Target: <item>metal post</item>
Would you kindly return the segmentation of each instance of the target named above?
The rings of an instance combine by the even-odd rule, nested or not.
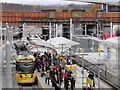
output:
[[[55,33],[56,27],[55,26],[56,24],[54,22],[54,35],[53,35],[55,38]]]
[[[100,29],[99,32],[99,39],[101,39],[101,23],[99,22]]]
[[[110,22],[110,26],[111,30],[110,28],[111,32],[109,33],[111,33],[111,37],[112,39],[113,27],[112,22]]]
[[[12,44],[13,46],[13,27],[11,25],[11,32]]]
[[[57,37],[58,25],[56,23],[56,37]]]
[[[72,19],[70,19],[70,40],[72,40]]]
[[[5,41],[4,39],[5,47],[5,57],[4,57],[6,61],[6,52],[7,54],[6,50],[7,52],[6,47],[6,42],[8,39],[7,40],[8,36],[7,37],[8,33],[8,29],[9,31],[8,23],[6,23],[6,30],[4,32]]]
[[[49,33],[50,45],[51,43],[51,21],[49,24]]]
[[[61,38],[63,36],[62,25],[61,23],[60,27],[61,33]]]
[[[9,29],[8,34],[9,32],[8,36],[8,40],[10,43],[11,46],[12,44],[12,39],[11,35],[12,33]]]
[[[9,34],[9,27],[7,22],[6,24],[6,41],[9,40],[9,36],[8,38]]]
[[[7,39],[6,46],[6,88],[12,88],[12,80],[11,67],[10,63],[11,59],[11,48],[10,43]]]
[[[84,62],[83,57],[84,59],[83,55],[82,53],[82,88],[84,84]]]
[[[23,25],[23,42],[25,39],[25,22]]]
[[[62,46],[62,56],[63,54],[63,45],[66,45],[64,44],[58,44]]]
[[[99,38],[99,24],[97,22],[97,38]]]
[[[93,38],[93,32],[92,35],[92,53],[94,52],[93,43],[94,45]]]
[[[85,37],[87,34],[87,25],[85,23]]]
[[[71,48],[69,48],[69,52],[70,58],[70,63],[71,63],[72,62],[71,55]],[[72,65],[71,64],[70,65],[71,71],[72,69]]]
[[[74,23],[72,28],[73,32],[73,35],[75,35],[74,30],[75,30],[74,27],[75,29]]]
[[[95,71],[94,73],[94,88],[95,86]]]
[[[9,28],[8,23],[6,23],[6,42],[8,39],[8,34]]]
[[[106,5],[106,12],[108,12],[108,5]]]
[[[3,54],[2,47],[3,49],[2,42],[2,20],[0,23],[1,35],[1,61],[2,59],[2,52]]]
[[[106,45],[104,43],[104,59],[106,59],[105,55],[106,51],[105,53],[106,49]]]
[[[98,65],[98,90],[100,90],[100,67]]]
[[[83,53],[82,56],[82,73],[81,71],[82,75],[82,88],[84,84],[84,50],[81,52]]]

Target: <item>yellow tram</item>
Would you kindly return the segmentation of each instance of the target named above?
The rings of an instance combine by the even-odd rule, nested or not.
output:
[[[35,60],[34,56],[30,55],[19,55],[16,59],[16,79],[17,83],[21,84],[22,83],[36,83],[37,81],[36,71],[35,64]]]

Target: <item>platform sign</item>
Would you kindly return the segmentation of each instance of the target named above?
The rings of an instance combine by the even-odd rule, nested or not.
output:
[[[100,48],[98,48],[98,52],[100,52]]]
[[[87,77],[87,79],[86,77],[87,81],[86,79],[87,83],[93,87],[93,80],[91,80],[91,79]]]
[[[110,34],[102,34],[102,40],[106,40],[106,39],[110,38]],[[115,37],[115,34],[112,34],[112,37]]]

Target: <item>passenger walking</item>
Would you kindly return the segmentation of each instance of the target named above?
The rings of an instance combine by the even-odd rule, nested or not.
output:
[[[67,76],[65,79],[64,86],[66,90],[68,90],[69,83],[68,78]]]
[[[73,90],[75,87],[75,80],[72,76],[71,78],[71,90]]]
[[[51,69],[50,74],[52,86],[53,88],[54,86],[55,74],[56,73],[52,70],[54,69]]]
[[[47,70],[46,75],[45,83],[47,83],[47,81],[49,86],[49,81],[50,74],[49,70]]]

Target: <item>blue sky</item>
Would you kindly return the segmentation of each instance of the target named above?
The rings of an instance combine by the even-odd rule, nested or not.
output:
[[[62,4],[60,5],[67,4],[72,4],[70,3],[79,4],[86,4],[88,3],[76,2],[71,1],[57,0],[0,0],[0,2],[14,3],[28,4],[32,4],[35,5],[33,4],[39,5],[37,4],[42,5],[49,5]]]

